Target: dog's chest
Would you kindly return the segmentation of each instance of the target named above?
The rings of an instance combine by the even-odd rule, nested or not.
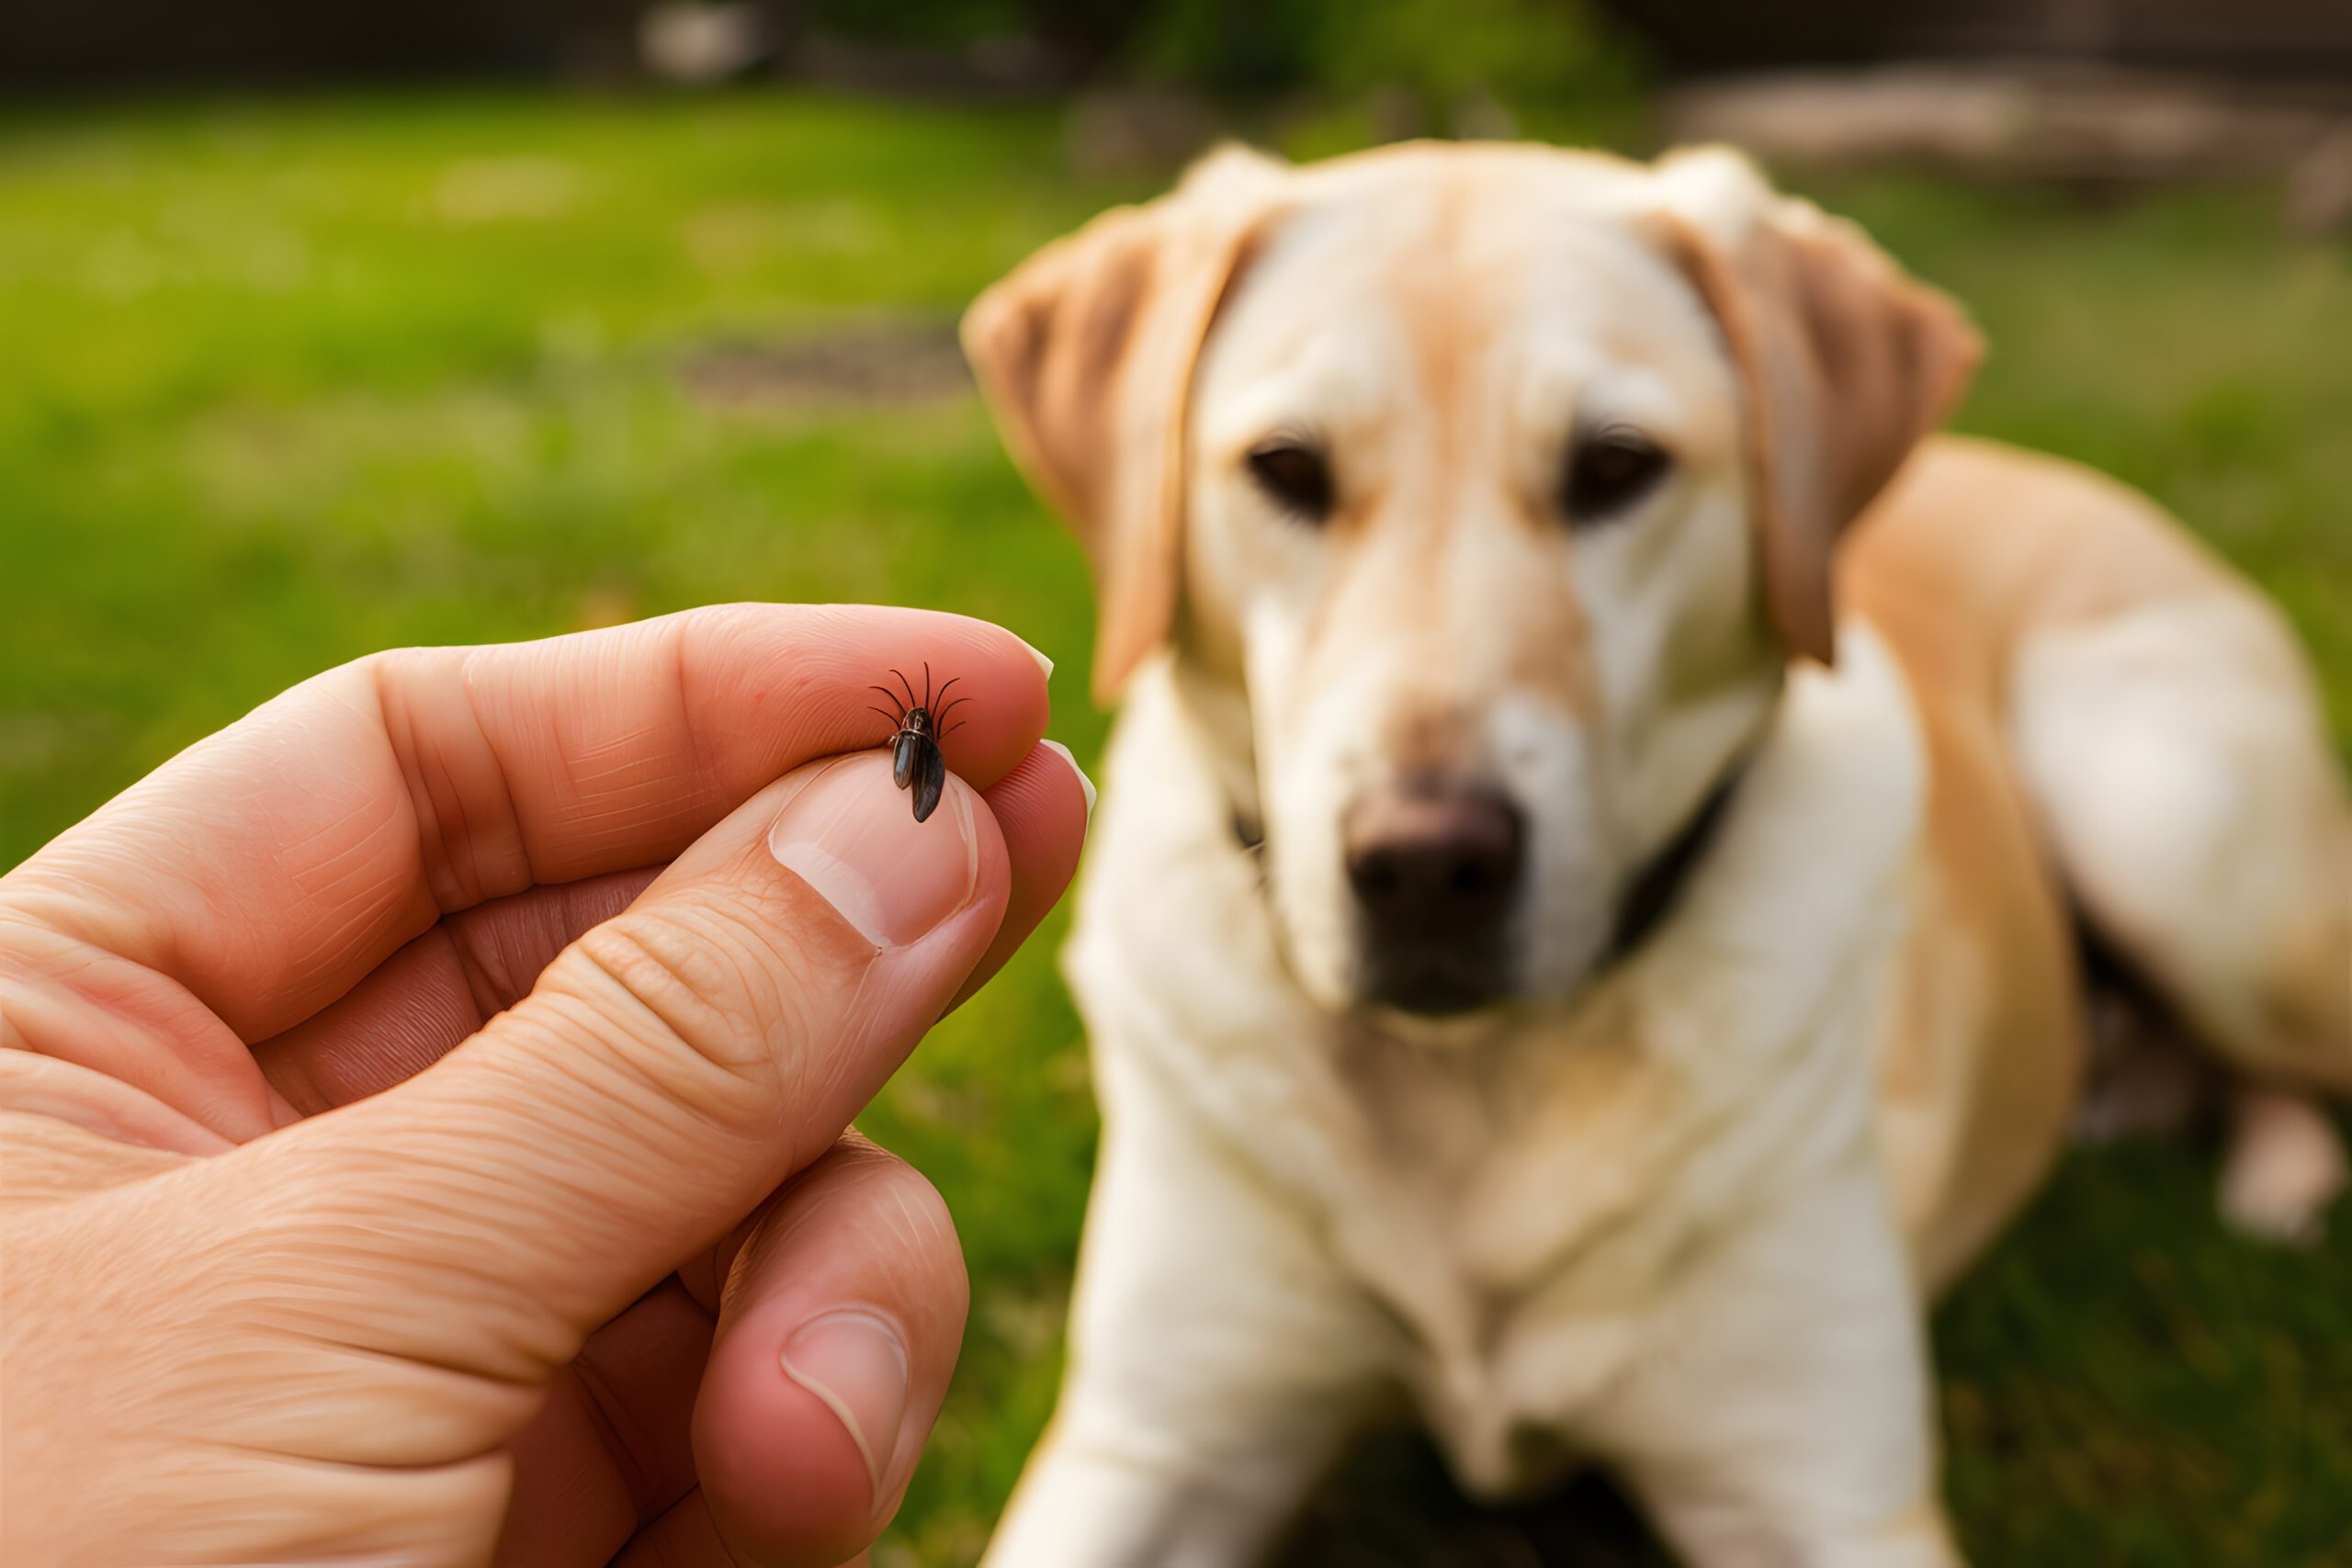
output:
[[[1572,1027],[1533,1033],[1481,1057],[1445,1058],[1380,1042],[1351,1041],[1335,1055],[1333,1082],[1357,1121],[1329,1150],[1340,1192],[1327,1209],[1329,1246],[1339,1266],[1385,1308],[1396,1334],[1393,1362],[1467,1486],[1491,1496],[1542,1483],[1598,1433],[1615,1384],[1673,1349],[1674,1337],[1724,1237],[1759,1224],[1835,1170],[1838,1179],[1871,1180],[1868,1075],[1859,1070],[1881,1011],[1868,971],[1883,971],[1883,945],[1876,943],[1801,1032],[1808,1049],[1745,1055],[1728,1021],[1750,1010],[1736,994],[1718,1005],[1630,984],[1623,998],[1605,994]],[[1691,1033],[1723,1046],[1711,1062],[1693,1059]]]
[[[1690,1099],[1669,1067],[1600,1033],[1581,1040],[1537,1039],[1472,1059],[1449,1059],[1370,1038],[1340,1043],[1334,1084],[1357,1128],[1352,1150],[1333,1149],[1333,1177],[1352,1190],[1330,1210],[1330,1244],[1341,1266],[1386,1309],[1398,1332],[1398,1368],[1468,1477],[1498,1489],[1528,1472],[1530,1436],[1555,1427],[1622,1364],[1667,1273],[1710,1204],[1678,1193],[1690,1173],[1676,1159],[1690,1140]]]

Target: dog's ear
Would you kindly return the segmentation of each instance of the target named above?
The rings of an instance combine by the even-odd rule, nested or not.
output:
[[[1289,165],[1238,147],[1204,157],[1170,196],[1143,206],[1114,209],[1043,250],[982,294],[963,318],[962,344],[1014,459],[1046,498],[1069,520],[1088,550],[1099,594],[1094,692],[1102,702],[1114,697],[1136,665],[1170,636],[1179,587],[1187,405],[1194,362],[1216,312],[1280,195]]]
[[[1832,554],[1838,536],[1885,486],[1916,444],[1955,405],[1981,355],[1980,340],[1950,298],[1911,280],[1856,227],[1773,191],[1745,157],[1722,148],[1674,153],[1659,164],[1658,239],[1713,313],[1736,364],[1743,403],[1744,457],[1770,614],[1786,649],[1828,663],[1833,654]]]

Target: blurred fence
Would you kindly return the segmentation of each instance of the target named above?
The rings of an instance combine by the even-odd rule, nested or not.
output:
[[[1607,0],[1607,10],[1627,21],[1680,70],[1744,70],[1800,64],[1856,64],[1898,60],[1983,60],[2058,62],[2309,80],[2352,81],[2352,4],[2345,0],[1781,0],[1765,6],[1735,0]]]
[[[644,18],[652,8],[727,12],[738,35],[760,38],[759,63],[790,71],[898,51],[909,58],[899,75],[933,88],[959,78],[1060,85],[1109,74],[1242,94],[1381,84],[1440,96],[1473,85],[1498,92],[1573,88],[1618,65],[1629,47],[1676,73],[1929,59],[2064,61],[2312,80],[2352,81],[2352,4],[2345,0],[405,0],[395,6],[342,6],[294,0],[10,0],[0,7],[0,85],[60,93],[108,85],[534,73],[628,75],[640,64]]]
[[[897,50],[918,62],[966,62],[985,80],[1016,59],[1038,85],[1057,85],[1106,73],[1161,78],[1216,92],[1258,93],[1374,75],[1442,90],[1451,78],[1556,85],[1586,67],[1605,46],[1579,0],[404,0],[397,6],[322,6],[309,0],[10,0],[0,7],[0,84],[61,93],[96,86],[528,73],[626,73],[637,60],[646,16],[656,8],[720,12],[768,44],[763,61],[789,72],[811,62]],[[955,73],[934,67],[915,75],[937,86]]]

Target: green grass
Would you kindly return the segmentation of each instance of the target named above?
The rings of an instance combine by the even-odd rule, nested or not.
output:
[[[1121,191],[1069,175],[1056,111],[894,107],[801,96],[594,101],[554,96],[446,96],[61,112],[0,120],[0,858],[7,865],[165,756],[309,671],[386,644],[507,639],[736,597],[889,600],[939,605],[1005,622],[1059,659],[1057,730],[1090,757],[1103,726],[1084,701],[1090,613],[1078,554],[1021,488],[966,389],[896,406],[706,407],[682,389],[680,367],[713,346],[773,345],[852,321],[938,332],[978,286]],[[2227,1239],[2211,1218],[2211,1150],[2161,1145],[2071,1159],[2051,1192],[1939,1316],[1953,1500],[1983,1563],[2312,1564],[2352,1556],[2352,1221],[2315,1257],[2287,1257]],[[1825,191],[1911,265],[1971,302],[1995,349],[1962,424],[2095,461],[2174,505],[2285,604],[2323,661],[2339,737],[2352,725],[2352,274],[2342,248],[2285,239],[2263,193],[2177,196],[2098,211],[2052,199],[1878,178]],[[883,1563],[967,1562],[1047,1410],[1094,1127],[1077,1024],[1051,968],[1057,921],[977,1001],[944,1025],[865,1122],[934,1178],[956,1211],[976,1281],[972,1325],[956,1392]],[[1374,1453],[1355,1496],[1322,1507],[1316,1561],[1421,1563],[1556,1560],[1584,1507],[1473,1519],[1413,1450]]]

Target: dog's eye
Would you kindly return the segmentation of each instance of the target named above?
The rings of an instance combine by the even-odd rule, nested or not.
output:
[[[1329,460],[1319,452],[1291,438],[1280,437],[1265,440],[1248,453],[1247,462],[1253,479],[1273,502],[1305,521],[1320,522],[1329,516],[1333,505],[1333,482]]]
[[[1663,450],[1640,434],[1621,428],[1578,439],[1571,453],[1562,497],[1569,523],[1578,525],[1602,522],[1627,510],[1655,489],[1670,467],[1670,458]]]

